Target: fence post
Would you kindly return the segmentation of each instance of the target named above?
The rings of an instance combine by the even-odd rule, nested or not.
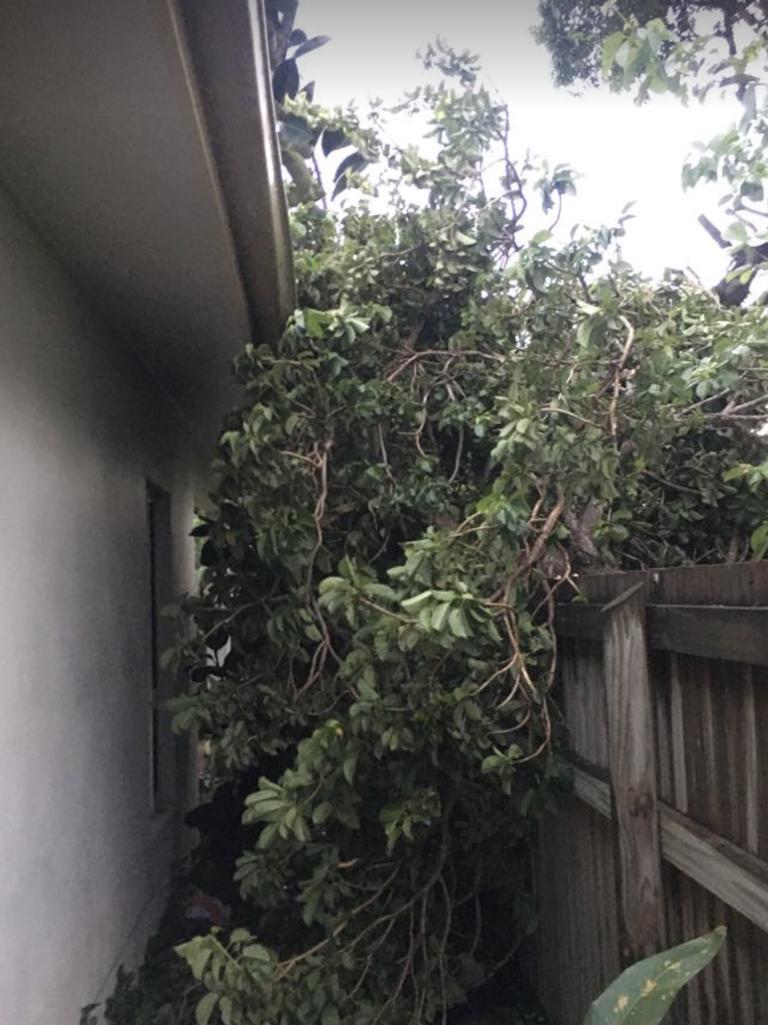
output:
[[[613,802],[621,951],[622,963],[628,964],[658,951],[664,946],[664,928],[658,814],[657,810],[653,704],[648,668],[646,637],[646,583],[641,581],[604,607],[606,618],[603,631],[610,776]]]

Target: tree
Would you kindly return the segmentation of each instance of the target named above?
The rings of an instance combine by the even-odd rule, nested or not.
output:
[[[196,727],[210,742],[213,773],[263,772],[244,812],[254,831],[237,873],[250,908],[244,928],[195,940],[179,949],[207,991],[197,1009],[198,1022],[363,1025],[444,1021],[448,1008],[504,966],[534,924],[527,841],[567,775],[552,742],[558,712],[551,701],[557,654],[552,625],[556,598],[575,594],[582,567],[644,567],[763,554],[768,546],[761,487],[768,471],[764,442],[756,432],[768,391],[763,310],[722,310],[713,296],[674,274],[655,287],[617,260],[612,248],[623,227],[579,231],[565,247],[525,228],[536,194],[546,208],[573,188],[567,168],[546,172],[511,153],[507,111],[478,82],[474,58],[437,45],[425,58],[444,78],[408,94],[402,109],[428,119],[435,147],[432,156],[389,142],[384,113],[376,106],[365,123],[353,110],[328,114],[298,95],[286,108],[321,146],[328,132],[361,157],[341,172],[346,187],[328,213],[311,201],[292,212],[300,305],[279,342],[249,346],[238,363],[244,402],[222,435],[211,507],[196,529],[203,568],[199,592],[185,602],[186,627],[172,658],[190,687],[174,704],[178,728]]]
[[[720,203],[730,221],[723,232],[706,217],[699,218],[709,235],[732,256],[729,272],[714,290],[723,304],[734,307],[744,302],[768,258],[768,207],[765,190],[768,171],[765,154],[768,143],[768,6],[767,2],[683,3],[677,4],[617,3],[600,6],[569,0],[546,0],[540,6],[542,22],[536,34],[550,49],[556,78],[565,83],[579,80],[597,83],[601,76],[615,89],[635,89],[638,103],[646,101],[652,93],[674,92],[685,103],[692,97],[704,102],[713,90],[736,94],[744,109],[740,121],[705,145],[698,145],[698,153],[683,167],[683,187],[690,188],[701,182],[720,182],[726,187]],[[719,16],[710,24],[701,17],[706,13]]]
[[[535,37],[550,50],[556,84],[566,86],[578,83],[597,85],[601,81],[603,47],[607,39],[617,31],[621,31],[630,19],[637,26],[643,28],[653,21],[660,21],[677,40],[688,42],[695,38],[702,14],[714,20],[708,32],[725,41],[733,56],[737,51],[736,35],[741,28],[764,35],[768,28],[768,4],[763,0],[754,2],[695,0],[621,0],[610,3],[599,4],[584,0],[539,0],[540,23],[535,30]]]

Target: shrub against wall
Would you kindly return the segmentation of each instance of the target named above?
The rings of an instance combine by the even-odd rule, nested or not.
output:
[[[550,697],[557,659],[552,624],[556,597],[574,593],[577,572],[593,566],[627,568],[746,557],[765,550],[764,504],[757,493],[765,447],[756,433],[766,395],[765,311],[723,309],[712,295],[675,274],[653,286],[615,257],[622,226],[580,231],[565,245],[526,230],[534,199],[554,216],[573,179],[563,166],[551,171],[513,155],[507,111],[480,85],[472,58],[438,47],[426,55],[444,78],[409,95],[401,110],[429,121],[434,147],[428,155],[391,143],[378,107],[364,126],[353,112],[329,115],[300,98],[290,109],[307,146],[330,136],[362,157],[346,167],[341,201],[331,214],[308,202],[292,214],[301,302],[281,340],[250,346],[238,363],[245,401],[222,436],[211,510],[200,523],[202,587],[184,606],[197,631],[173,653],[192,685],[175,707],[177,725],[210,738],[213,772],[223,775],[271,763],[244,809],[254,840],[239,862],[238,879],[253,909],[249,928],[193,940],[181,951],[208,991],[197,1009],[199,1022],[382,1025],[433,1021],[506,962],[534,922],[525,843],[564,775],[552,742],[558,715]]]

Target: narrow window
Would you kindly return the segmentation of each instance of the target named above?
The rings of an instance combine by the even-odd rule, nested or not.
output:
[[[167,642],[166,631],[159,612],[168,601],[168,591],[170,579],[170,552],[171,530],[169,493],[148,481],[147,486],[147,523],[149,562],[150,649],[149,740],[150,761],[149,766],[151,805],[153,811],[158,811],[167,798],[168,772],[165,764],[168,744],[164,743],[162,704],[166,697],[161,668],[161,654]]]

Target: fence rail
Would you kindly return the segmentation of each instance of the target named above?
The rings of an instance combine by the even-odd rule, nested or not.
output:
[[[647,645],[653,649],[707,658],[749,663],[764,666],[768,665],[768,608],[695,605],[658,605],[648,604],[646,608]],[[574,604],[559,607],[558,636],[579,639],[602,640],[604,627],[610,616],[604,606],[589,604]]]
[[[583,583],[587,602],[558,608],[562,704],[574,760],[575,791],[564,812],[543,826],[538,862],[538,881],[541,922],[537,953],[539,991],[554,1025],[579,1025],[590,1001],[626,963],[725,922],[731,928],[727,951],[688,991],[673,1013],[678,1025],[747,1025],[768,1019],[768,563],[592,576]]]

